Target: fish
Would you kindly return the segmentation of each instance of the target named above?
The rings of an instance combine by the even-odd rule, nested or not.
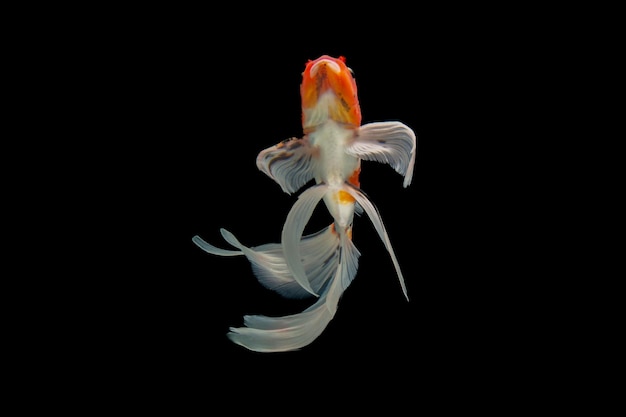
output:
[[[354,216],[367,215],[389,254],[405,298],[409,301],[405,280],[382,219],[376,207],[362,190],[359,178],[363,161],[374,161],[387,164],[404,177],[403,188],[412,183],[418,138],[410,127],[399,121],[374,122],[362,124],[362,114],[353,70],[346,65],[346,57],[323,55],[306,62],[300,86],[302,135],[286,139],[259,152],[256,160],[257,168],[273,180],[289,195],[300,192],[284,221],[280,242],[248,247],[242,243],[228,230],[220,228],[221,236],[235,249],[224,249],[210,244],[196,234],[191,240],[206,253],[221,256],[245,256],[251,264],[253,273],[261,285],[287,298],[312,299],[312,304],[302,312],[279,317],[262,315],[244,315],[242,327],[230,327],[227,336],[234,343],[255,352],[281,352],[299,350],[314,342],[335,316],[341,297],[357,274],[360,253],[352,239]],[[304,231],[315,209],[322,200],[332,218],[332,223],[316,232],[305,235]]]

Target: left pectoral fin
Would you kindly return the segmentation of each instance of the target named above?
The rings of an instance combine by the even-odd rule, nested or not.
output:
[[[314,168],[316,161],[314,155],[314,149],[310,146],[307,136],[300,138],[292,138],[279,143],[260,152],[256,160],[258,169],[276,181],[286,193],[290,194],[295,192],[314,177]]]
[[[412,129],[400,122],[376,122],[363,125],[360,128],[352,143],[348,147],[347,152],[364,160],[370,160],[387,163],[397,172],[404,176],[404,187],[410,185],[412,178],[416,152],[416,136]]]

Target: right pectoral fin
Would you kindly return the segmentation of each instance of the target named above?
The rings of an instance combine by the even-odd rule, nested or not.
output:
[[[411,184],[416,154],[416,136],[412,129],[400,122],[375,122],[363,125],[359,129],[359,133],[348,147],[347,152],[362,159],[387,163],[397,172],[404,176],[404,188]]]

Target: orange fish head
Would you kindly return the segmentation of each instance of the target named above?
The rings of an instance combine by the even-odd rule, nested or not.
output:
[[[301,91],[303,127],[307,130],[326,120],[331,119],[339,123],[357,126],[361,125],[361,113],[357,93],[356,83],[351,69],[347,67],[343,56],[336,58],[324,55],[314,60],[309,60],[302,75]]]

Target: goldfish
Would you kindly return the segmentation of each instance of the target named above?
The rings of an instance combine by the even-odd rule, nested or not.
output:
[[[220,228],[221,236],[235,249],[223,249],[208,243],[197,235],[191,239],[201,249],[210,254],[221,256],[246,256],[256,278],[263,286],[288,298],[311,298],[315,301],[302,312],[281,317],[247,315],[243,317],[243,327],[231,327],[226,335],[231,341],[252,351],[265,352],[280,352],[298,350],[312,343],[326,328],[336,313],[340,299],[357,274],[360,253],[352,239],[354,216],[366,213],[389,254],[405,298],[409,300],[403,275],[382,219],[377,209],[361,189],[359,177],[363,160],[388,164],[404,178],[403,187],[411,185],[415,163],[417,140],[414,131],[405,124],[398,121],[363,123],[356,82],[351,68],[346,65],[346,58],[323,55],[306,63],[300,87],[303,136],[289,138],[261,151],[256,158],[257,168],[277,183],[286,194],[294,194],[310,183],[309,187],[302,191],[286,216],[280,242],[249,247],[240,242],[230,231]],[[315,209],[322,200],[333,220],[328,226],[314,233],[305,235],[304,230]]]

